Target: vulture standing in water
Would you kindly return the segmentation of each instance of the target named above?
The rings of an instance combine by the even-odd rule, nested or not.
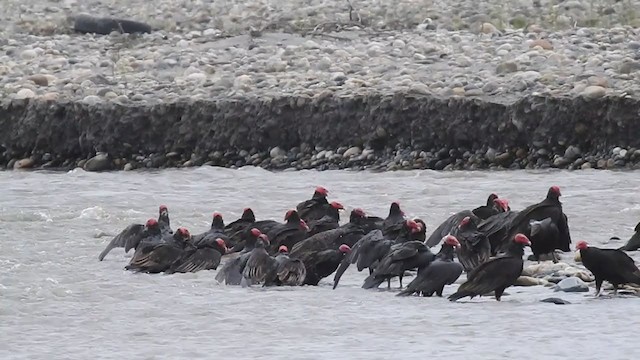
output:
[[[225,241],[221,238],[214,239],[213,237],[207,237],[196,245],[193,241],[188,242],[184,252],[181,258],[172,264],[172,265],[165,273],[169,274],[174,273],[185,273],[189,272],[194,273],[203,270],[216,270],[221,261],[221,257],[225,254],[227,250]]]
[[[478,230],[484,233],[487,237],[491,245],[492,256],[494,256],[505,249],[502,248],[509,246],[509,242],[503,240],[506,238],[509,225],[518,215],[519,211],[508,211],[494,215],[483,221],[478,224]]]
[[[640,247],[640,221],[636,226],[634,230],[635,233],[633,235],[624,246],[620,248],[620,250],[629,251],[635,251],[639,249]]]
[[[325,214],[325,206],[330,204],[327,200],[328,190],[323,187],[317,186],[313,194],[311,199],[301,202],[297,204],[296,209],[302,219],[308,222],[322,218]]]
[[[308,253],[317,252],[332,249],[338,249],[340,245],[345,244],[351,246],[364,235],[359,227],[349,223],[335,229],[314,235],[296,244],[291,250],[291,255],[298,258],[304,257]]]
[[[232,247],[239,243],[241,237],[247,230],[251,229],[256,221],[255,214],[251,208],[245,208],[240,218],[226,225],[224,230],[229,239],[228,247]]]
[[[426,246],[431,247],[436,246],[444,237],[450,234],[456,236],[455,233],[458,229],[460,224],[463,219],[468,217],[476,223],[478,223],[481,219],[476,216],[471,210],[464,210],[452,215],[436,228],[430,236],[426,241]]]
[[[381,230],[374,230],[364,236],[353,245],[350,255],[346,257],[337,270],[334,279],[334,289],[336,288],[341,277],[351,264],[357,264],[357,270],[361,271],[365,268],[369,268],[369,274],[371,275],[381,259],[388,253],[393,245],[398,243],[402,243],[414,240],[414,236],[420,232],[420,225],[412,220],[405,220],[395,239],[384,236]]]
[[[337,287],[340,279],[351,263],[356,265],[359,272],[368,267],[370,276],[376,264],[387,254],[391,247],[395,242],[391,239],[386,238],[383,234],[381,230],[374,230],[364,236],[357,242],[353,246],[349,255],[345,257],[343,261],[339,266],[334,277],[334,281],[333,290]]]
[[[263,235],[258,229],[254,228],[247,232],[243,240],[246,244],[246,245],[236,258],[228,259],[223,266],[218,272],[215,278],[219,283],[223,283],[227,285],[240,285],[241,283],[243,271],[248,259],[252,252],[259,237]]]
[[[343,260],[345,256],[351,252],[351,248],[347,244],[342,244],[336,249],[330,249],[314,252],[308,252],[302,255],[300,258],[306,269],[306,275],[304,279],[304,284],[307,285],[317,286],[321,279],[329,276],[334,273]]]
[[[586,241],[581,241],[576,244],[576,249],[580,251],[580,256],[582,264],[594,275],[596,283],[596,297],[600,295],[601,288],[603,281],[608,281],[614,286],[614,295],[616,295],[619,285],[630,283],[640,285],[640,271],[632,258],[622,251],[618,249],[603,249],[589,246]]]
[[[554,264],[558,262],[555,251],[555,249],[561,246],[560,241],[560,234],[556,224],[552,222],[551,218],[546,218],[540,221],[530,220],[529,233],[525,233],[529,238],[531,242],[531,248],[534,260],[540,262],[540,255],[551,253]]]
[[[114,248],[122,247],[125,248],[125,253],[132,249],[135,249],[140,241],[147,236],[146,226],[143,224],[132,224],[128,226],[112,239],[105,249],[99,254],[99,261],[102,261],[107,254]],[[170,227],[170,222],[168,212],[168,208],[164,205],[159,206],[159,216],[157,222],[162,233],[174,234]]]
[[[382,231],[384,219],[379,217],[371,216],[367,216],[365,212],[361,208],[356,208],[351,211],[350,218],[350,223],[357,225],[363,230],[364,234],[367,234],[372,231],[377,229]]]
[[[476,223],[469,217],[464,217],[460,223],[457,230],[453,234],[460,243],[460,247],[458,251],[458,259],[463,266],[466,272],[470,272],[481,264],[487,261],[491,255],[491,246],[489,241],[483,233],[477,230]]]
[[[491,194],[487,201],[487,205],[484,205],[473,210],[464,210],[452,215],[448,218],[440,225],[435,229],[426,242],[427,246],[432,247],[438,244],[442,238],[449,234],[456,236],[455,232],[462,219],[469,216],[474,223],[479,224],[484,220],[506,212],[508,205],[506,204],[506,200],[498,198],[496,194]],[[488,204],[491,200],[491,206]]]
[[[263,234],[257,239],[255,247],[251,252],[248,258],[245,266],[242,272],[242,280],[241,285],[244,287],[259,284],[264,284],[267,279],[267,275],[273,271],[277,271],[277,263],[276,259],[269,255],[266,248],[269,244],[268,237]]]
[[[259,230],[263,234],[267,234],[275,230],[280,229],[287,227],[287,221],[291,212],[292,211],[288,211],[285,215],[285,223],[281,223],[277,221],[273,220],[265,220],[255,221],[248,227],[244,231],[240,231],[236,233],[233,237],[237,241],[235,245],[228,253],[232,253],[242,251],[245,247],[245,240],[249,234],[254,228]],[[249,250],[254,249],[252,244]]]
[[[279,247],[279,252],[275,259],[277,264],[267,276],[263,286],[301,286],[303,283],[306,276],[306,269],[304,264],[301,260],[290,258],[287,247],[283,245]]]
[[[531,205],[518,213],[509,224],[506,233],[506,237],[502,240],[506,242],[517,233],[526,233],[530,225],[530,220],[535,220],[539,221],[548,218],[556,225],[559,232],[559,240],[556,248],[566,252],[570,251],[571,238],[567,218],[563,211],[562,204],[559,200],[561,194],[559,186],[553,186],[549,188],[546,198],[539,203]]]
[[[496,300],[500,301],[505,289],[513,285],[521,275],[524,263],[522,258],[524,254],[524,246],[530,246],[530,241],[525,235],[520,233],[515,235],[506,253],[502,256],[494,258],[480,265],[467,275],[467,281],[461,285],[456,292],[448,297],[451,302],[466,297],[470,297],[481,296],[493,291],[495,295]]]
[[[309,229],[305,221],[300,218],[298,212],[295,210],[289,210],[285,216],[285,223],[274,227],[266,234],[268,236],[270,243],[269,250],[268,248],[269,253],[276,253],[280,246],[284,245],[289,249],[299,242],[308,237],[307,233]]]
[[[138,272],[155,273],[159,273],[167,270],[177,261],[183,256],[185,247],[190,238],[189,230],[180,227],[173,235],[164,235],[164,238],[158,243],[146,245],[140,244],[145,247],[139,253],[137,250],[129,264],[124,269],[129,270]]]
[[[436,259],[425,269],[417,274],[416,278],[409,283],[406,289],[400,292],[397,296],[406,296],[416,294],[431,297],[435,291],[437,296],[441,297],[445,286],[452,284],[459,278],[463,270],[462,264],[453,261],[455,249],[461,245],[453,235],[448,235],[443,239],[443,243],[440,252],[436,255]]]
[[[402,227],[405,221],[404,211],[403,213],[398,202],[392,202],[387,218],[384,219],[382,225],[382,231],[384,236],[391,238],[396,238]]]
[[[308,223],[309,229],[309,236],[325,231],[333,229],[339,227],[340,217],[339,211],[344,209],[343,205],[338,202],[334,201],[329,204],[326,208],[326,213],[320,219],[310,220]]]
[[[390,289],[390,280],[394,277],[399,277],[400,288],[402,288],[402,281],[405,271],[415,269],[420,271],[428,266],[434,260],[435,256],[423,242],[417,241],[407,241],[409,242],[399,243],[392,245],[389,251],[379,262],[375,267],[372,274],[366,278],[362,287],[366,289],[376,288],[386,280]]]
[[[497,200],[499,200],[498,196],[494,192],[488,196],[486,205],[480,206],[471,211],[478,217],[483,220],[487,219],[491,216],[507,211],[507,209],[504,205],[506,204]]]
[[[202,241],[206,241],[212,238],[214,241],[218,238],[222,239],[227,246],[228,237],[225,233],[224,229],[225,227],[223,219],[221,213],[215,212],[212,218],[212,222],[211,226],[209,230],[203,233],[192,236],[191,242],[196,246]]]

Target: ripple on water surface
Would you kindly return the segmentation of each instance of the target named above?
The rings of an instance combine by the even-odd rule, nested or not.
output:
[[[327,278],[317,287],[266,289],[219,286],[212,272],[170,275],[131,274],[122,269],[131,255],[115,248],[102,263],[96,260],[110,237],[132,222],[142,222],[156,214],[158,204],[169,206],[173,227],[184,226],[196,234],[208,228],[212,211],[221,211],[228,223],[238,217],[245,206],[251,205],[258,217],[281,220],[286,210],[310,196],[314,186],[322,185],[330,189],[330,199],[340,200],[349,210],[357,205],[373,215],[385,216],[390,201],[399,200],[408,216],[423,218],[431,231],[451,213],[482,204],[491,191],[509,199],[514,210],[543,199],[549,185],[560,185],[574,240],[583,239],[604,246],[617,247],[623,243],[604,244],[615,234],[626,240],[640,218],[640,183],[635,172],[582,171],[578,172],[439,172],[425,171],[382,173],[338,171],[311,171],[272,173],[250,167],[236,170],[205,168],[140,172],[92,173],[0,172],[0,345],[0,359],[81,359],[98,358],[191,359],[195,358],[344,359],[436,358],[461,359],[504,359],[512,356],[527,359],[605,358],[626,360],[638,351],[625,333],[636,323],[638,298],[592,299],[592,294],[560,294],[544,287],[510,288],[502,303],[486,298],[451,303],[445,299],[396,298],[396,291],[359,289],[365,274],[350,269],[337,289],[333,291]],[[571,301],[573,305],[559,306],[537,302],[555,295]],[[450,295],[454,286],[444,290]]]

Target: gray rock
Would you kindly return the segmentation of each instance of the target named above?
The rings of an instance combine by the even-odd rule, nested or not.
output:
[[[568,301],[560,298],[550,297],[551,298],[547,298],[540,300],[540,302],[556,304],[557,305],[561,305],[570,304],[572,303]]]
[[[587,86],[581,93],[581,95],[587,98],[593,99],[602,97],[606,94],[606,90],[604,87],[600,86]]]
[[[578,277],[569,277],[559,282],[556,286],[556,291],[569,292],[588,292],[589,288],[587,284]]]
[[[347,158],[357,156],[361,154],[362,152],[360,148],[358,147],[352,147],[348,149],[343,153],[343,157]]]
[[[504,62],[497,65],[496,70],[495,69],[496,74],[504,74],[513,73],[518,71],[518,67],[517,63],[510,61],[506,61],[508,62]]]
[[[108,155],[109,154],[99,153],[97,155],[91,158],[84,163],[83,168],[86,171],[91,171],[93,172],[109,170],[111,167],[111,162]]]
[[[571,146],[567,147],[564,154],[564,158],[569,159],[567,160],[572,161],[578,158],[581,154],[581,152],[579,148],[575,146]]]
[[[274,158],[284,156],[288,153],[287,152],[279,147],[275,147],[271,149],[269,153],[271,158]]]

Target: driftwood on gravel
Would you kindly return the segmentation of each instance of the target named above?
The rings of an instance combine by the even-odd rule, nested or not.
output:
[[[74,31],[82,33],[92,33],[106,35],[110,34],[111,32],[130,33],[149,33],[153,30],[151,26],[141,22],[130,20],[106,17],[102,18],[83,14],[74,17]]]

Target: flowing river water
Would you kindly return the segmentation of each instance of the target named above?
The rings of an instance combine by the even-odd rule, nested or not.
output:
[[[348,210],[360,206],[371,214],[385,217],[391,202],[398,199],[408,216],[424,218],[430,232],[451,213],[483,204],[490,191],[508,199],[514,211],[543,199],[550,185],[560,185],[574,244],[582,238],[597,246],[619,247],[627,240],[640,217],[640,185],[637,172],[584,171],[574,172],[441,172],[423,171],[378,173],[338,171],[267,172],[253,167],[234,170],[204,167],[196,169],[106,173],[0,172],[0,359],[342,359],[629,359],[639,354],[634,337],[638,325],[639,298],[628,296],[593,298],[593,289],[588,293],[558,293],[547,287],[511,287],[501,303],[486,297],[452,303],[443,298],[395,298],[397,281],[392,281],[392,290],[367,291],[360,288],[365,274],[349,268],[336,291],[331,289],[331,276],[317,287],[281,288],[246,288],[218,285],[214,279],[215,271],[170,275],[134,274],[123,270],[131,255],[115,248],[101,263],[96,258],[111,238],[98,233],[115,234],[131,223],[156,217],[159,204],[168,205],[173,227],[186,226],[193,234],[207,230],[213,210],[222,212],[227,222],[235,220],[245,206],[251,206],[259,219],[272,218],[281,221],[285,212],[310,196],[316,184],[328,187],[330,200],[339,200]],[[548,297],[561,297],[573,303],[564,307],[538,301]],[[624,241],[607,243],[612,235],[619,235]],[[456,284],[445,288],[445,296],[455,291]],[[562,261],[572,261],[573,253],[567,253]]]

